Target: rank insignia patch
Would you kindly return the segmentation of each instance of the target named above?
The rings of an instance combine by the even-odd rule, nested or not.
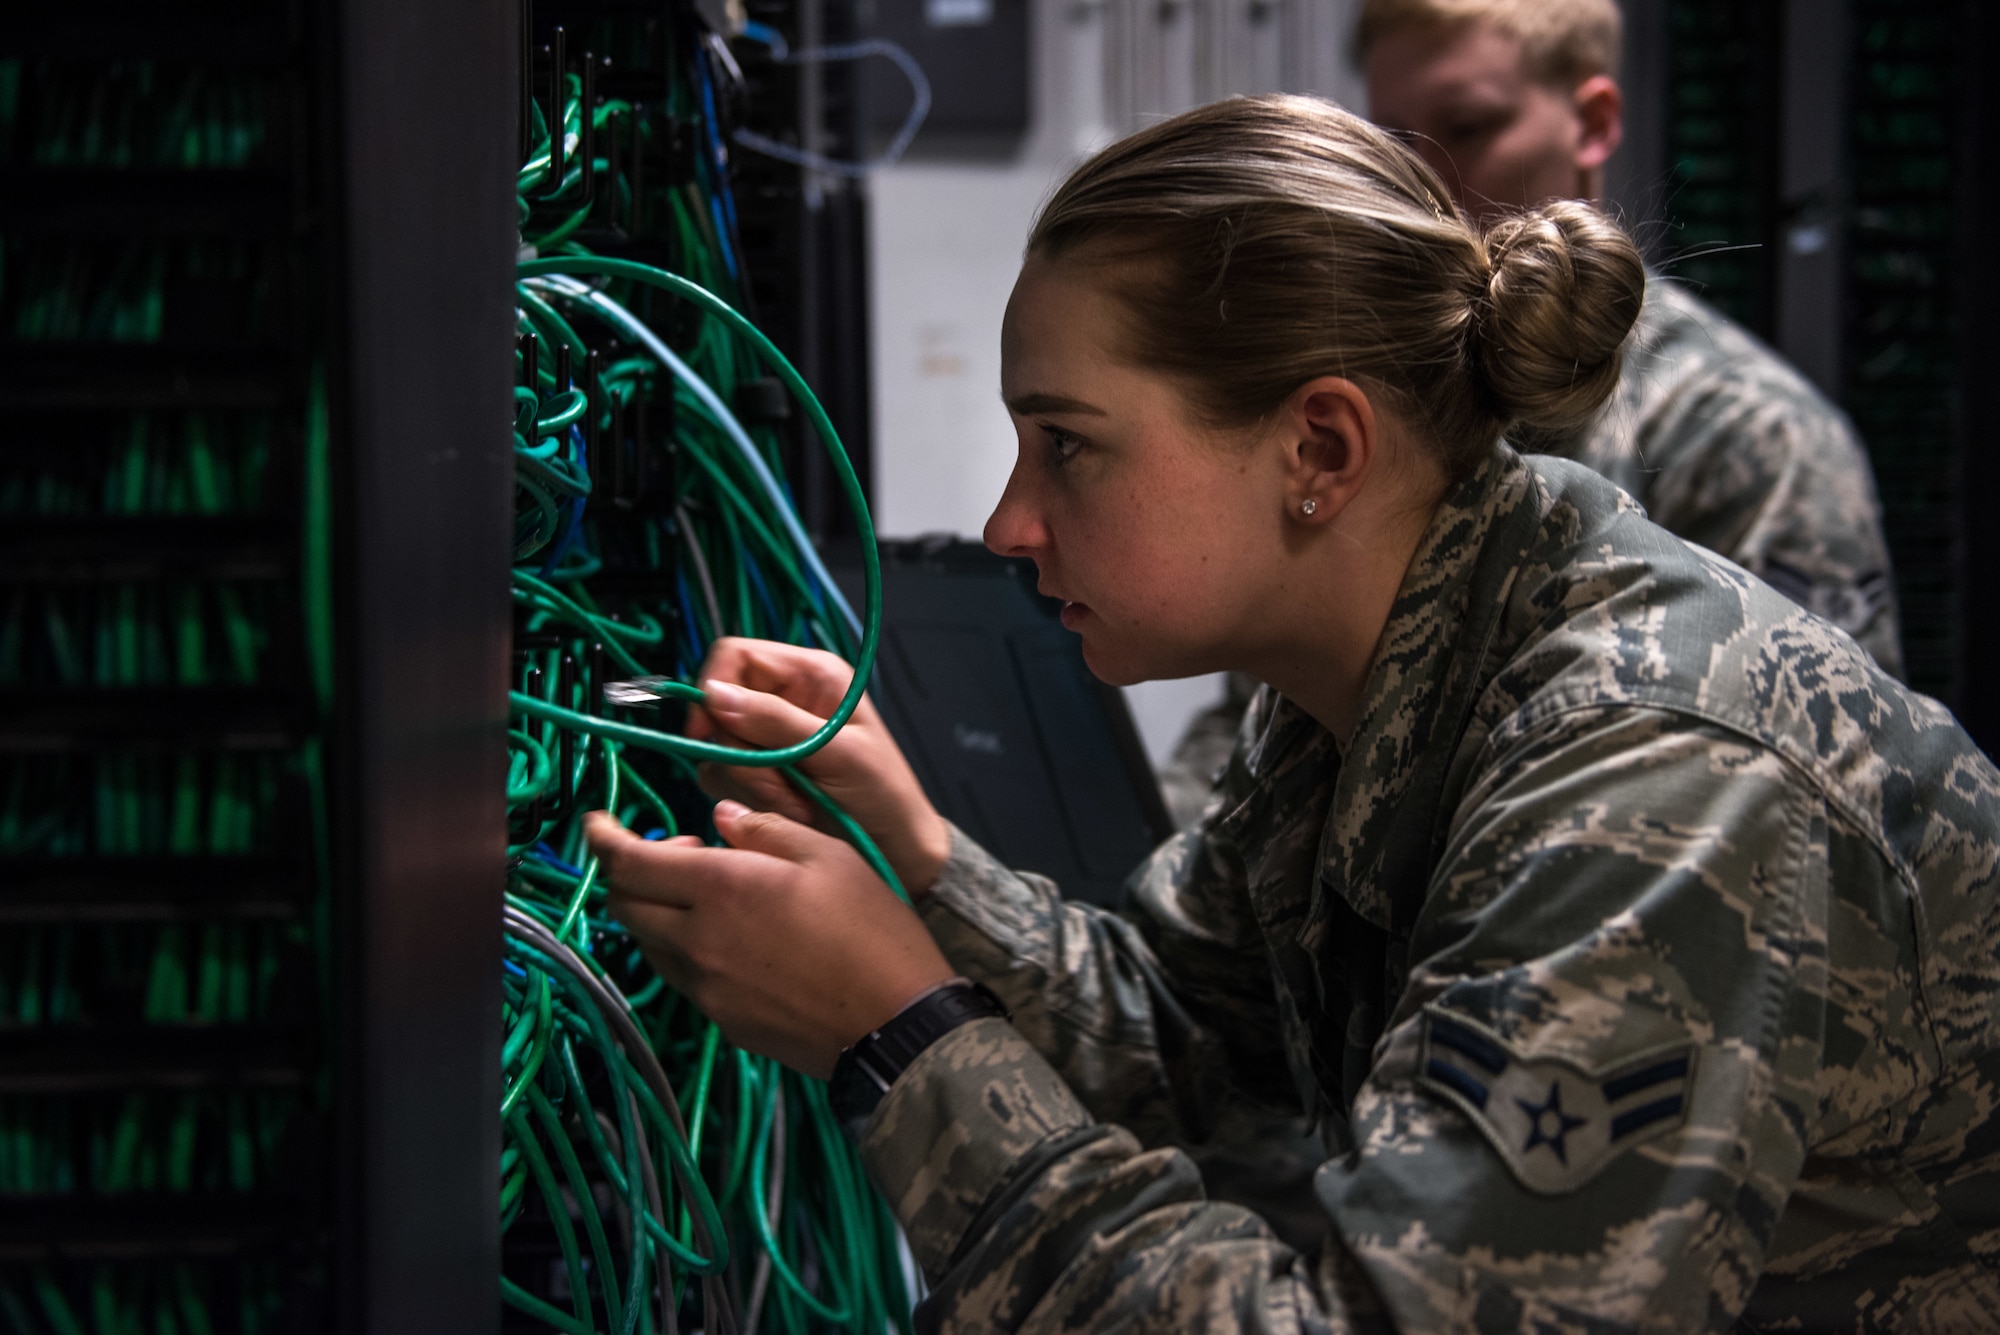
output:
[[[1452,1102],[1476,1124],[1524,1187],[1545,1195],[1576,1190],[1622,1152],[1681,1125],[1694,1072],[1694,1044],[1690,1041],[1650,1050],[1593,1072],[1561,1058],[1523,1058],[1483,1027],[1446,1012],[1426,1008],[1418,1082]]]

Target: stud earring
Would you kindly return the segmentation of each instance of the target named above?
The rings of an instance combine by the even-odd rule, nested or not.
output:
[[[1318,507],[1315,499],[1307,498],[1302,504],[1301,508],[1304,515],[1309,516],[1313,515],[1316,511]]]

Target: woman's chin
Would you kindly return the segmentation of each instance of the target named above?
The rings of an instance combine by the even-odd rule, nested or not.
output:
[[[1163,675],[1158,666],[1147,661],[1145,657],[1120,646],[1105,644],[1102,637],[1086,630],[1081,633],[1083,660],[1093,675],[1107,684],[1122,687],[1157,679]]]

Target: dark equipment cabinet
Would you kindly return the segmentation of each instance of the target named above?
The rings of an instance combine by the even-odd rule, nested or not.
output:
[[[0,1179],[0,1327],[35,1331],[109,1319],[150,1329],[199,1307],[217,1332],[495,1329],[499,956],[511,450],[505,421],[488,410],[509,394],[515,26],[470,0],[77,1],[15,8],[0,29],[0,827],[0,1112],[16,1154]]]
[[[0,1129],[15,1153],[0,1157],[0,1329],[37,1331],[108,1319],[184,1329],[198,1307],[218,1333],[497,1331],[500,983],[514,454],[508,423],[523,87],[552,77],[558,27],[571,70],[590,52],[608,95],[644,101],[665,82],[646,43],[685,9],[631,0],[547,0],[534,7],[455,0],[77,0],[17,7],[0,26]],[[849,442],[868,439],[863,195],[853,183],[733,152],[741,252],[756,318],[817,386]],[[853,160],[862,138],[852,65],[791,65],[737,40],[744,87],[718,109],[766,138]],[[814,536],[840,536],[847,517],[807,428],[774,395],[749,394],[734,407],[781,438]],[[854,33],[847,3],[752,4],[748,12],[798,47]],[[675,267],[662,231],[633,215],[589,219],[591,250]],[[664,137],[646,167],[668,180],[702,144]],[[671,336],[675,314],[643,313]]]
[[[1031,8],[1027,0],[856,0],[862,24],[868,35],[896,42],[912,56],[928,77],[932,98],[923,126],[909,147],[915,157],[937,159],[1007,160],[1016,154],[1029,129],[1031,110]],[[888,62],[876,59],[859,70],[862,111],[869,152],[878,152],[892,142],[913,102],[907,79]]]
[[[1122,693],[1091,675],[1078,638],[1059,624],[1060,603],[1038,593],[1034,563],[995,555],[976,543],[935,538],[883,543],[884,636],[871,694],[938,810],[1008,866],[1049,876],[1067,897],[1112,908],[1123,904],[1126,876],[1174,831]],[[850,566],[840,577],[857,594],[860,573]]]

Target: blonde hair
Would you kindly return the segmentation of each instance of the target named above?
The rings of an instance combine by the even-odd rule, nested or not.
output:
[[[1353,47],[1355,61],[1363,65],[1376,42],[1391,32],[1413,27],[1442,28],[1478,22],[1487,23],[1519,41],[1529,74],[1539,81],[1571,88],[1596,75],[1616,75],[1620,58],[1623,22],[1616,0],[1364,0],[1356,24]]]
[[[1420,431],[1453,478],[1471,471],[1509,423],[1561,430],[1590,420],[1618,382],[1623,341],[1638,315],[1646,279],[1638,251],[1619,227],[1584,203],[1560,200],[1509,218],[1482,236],[1459,213],[1441,180],[1417,156],[1383,131],[1326,101],[1277,95],[1223,100],[1168,119],[1114,144],[1076,169],[1044,207],[1030,232],[1029,255],[1093,264],[1125,315],[1122,356],[1180,381],[1196,411],[1218,430],[1265,422],[1301,384],[1324,374],[1354,379]]]

